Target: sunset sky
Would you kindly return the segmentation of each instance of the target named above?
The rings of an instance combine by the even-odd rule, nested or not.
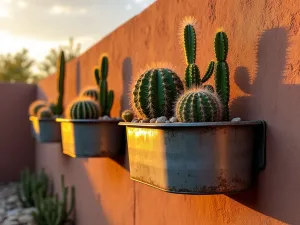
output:
[[[56,47],[62,44],[66,44],[69,37],[73,36],[76,42],[82,43],[82,48],[81,52],[83,52],[103,37],[140,12],[156,0],[60,0],[0,0],[0,53],[16,52],[24,47],[28,49],[31,56],[37,60],[42,60],[52,47]]]

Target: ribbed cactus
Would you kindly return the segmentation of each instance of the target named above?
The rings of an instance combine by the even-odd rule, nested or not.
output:
[[[34,102],[30,104],[28,112],[30,116],[37,116],[37,114],[40,108],[47,106],[47,102],[46,102],[42,100],[38,100],[34,101]]]
[[[41,198],[44,198],[50,194],[49,189],[49,180],[46,174],[42,170],[39,174],[32,173],[28,170],[30,169],[26,169],[21,172],[21,177],[20,182],[18,186],[18,195],[19,199],[24,207],[34,207],[35,205],[34,198],[34,194],[39,193]]]
[[[226,61],[228,52],[228,40],[227,36],[225,32],[220,31],[216,33],[215,40],[215,53],[217,61],[215,69],[215,83],[216,91],[220,97],[221,101],[223,105],[223,116],[222,120],[227,121],[229,121],[229,103],[230,93],[229,74],[229,70],[228,65]]]
[[[38,110],[37,117],[41,119],[48,119],[53,118],[53,114],[50,108],[46,106],[44,107],[43,107]]]
[[[64,51],[61,51],[59,60],[57,62],[57,70],[58,88],[58,96],[57,103],[55,109],[55,115],[62,115],[63,113],[63,103],[64,89],[65,71],[65,60]]]
[[[122,119],[126,122],[131,122],[132,121],[134,117],[134,113],[130,110],[126,110],[122,112]]]
[[[83,89],[79,95],[80,96],[88,97],[96,101],[98,101],[99,97],[99,92],[97,87],[88,87],[84,89],[84,91]]]
[[[181,122],[209,122],[220,121],[222,117],[222,104],[220,100],[217,95],[205,89],[192,89],[187,92],[178,99],[176,106],[176,118]]]
[[[214,66],[214,62],[212,60],[209,64],[206,72],[203,78],[201,79],[199,67],[195,64],[196,60],[197,42],[196,38],[196,34],[194,26],[196,20],[190,17],[186,17],[181,25],[184,27],[181,39],[183,39],[183,43],[185,52],[185,57],[187,66],[185,72],[185,85],[187,89],[191,89],[190,88],[199,86],[206,82],[210,78],[213,73]]]
[[[79,97],[69,104],[68,108],[67,109],[67,117],[70,119],[98,119],[100,115],[100,109],[98,103],[90,98],[86,97]]]
[[[101,66],[100,71],[97,67],[94,72],[97,85],[99,85],[100,94],[99,95],[100,114],[100,116],[102,116],[106,115],[110,116],[110,112],[113,104],[114,98],[114,92],[111,90],[108,91],[107,77],[108,75],[108,57],[106,56],[102,56],[101,59]]]
[[[143,119],[148,118],[156,118],[162,116],[171,117],[174,113],[173,109],[176,101],[179,95],[183,92],[184,88],[182,83],[180,79],[175,72],[167,68],[157,68],[148,70],[141,75],[140,75],[133,88],[132,93],[133,93],[131,103],[136,115]]]
[[[72,221],[70,217],[73,211],[75,204],[75,188],[76,187],[72,186],[71,191],[70,204],[68,204],[68,197],[69,187],[65,187],[64,181],[64,177],[62,174],[61,179],[61,183],[62,194],[61,192],[62,199],[59,199],[58,196],[52,197],[43,198],[40,194],[40,192],[36,193],[34,198],[37,209],[37,212],[33,212],[34,219],[37,224],[46,225],[64,225]]]

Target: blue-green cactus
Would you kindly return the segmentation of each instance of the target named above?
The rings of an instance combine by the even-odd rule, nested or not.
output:
[[[88,97],[79,97],[69,104],[68,108],[67,109],[67,117],[70,119],[98,119],[100,116],[100,111],[99,104],[95,101]]]

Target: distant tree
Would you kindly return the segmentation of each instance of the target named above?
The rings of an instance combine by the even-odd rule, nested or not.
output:
[[[64,50],[66,59],[67,62],[75,58],[80,54],[81,46],[78,42],[76,45],[75,45],[73,36],[72,38],[70,36],[68,45],[64,46],[59,46],[59,48],[57,49],[50,49],[50,51],[43,61],[39,64],[39,69],[42,75],[47,76],[56,72],[56,66],[57,60],[59,56],[61,50]]]
[[[35,61],[31,59],[28,54],[28,50],[26,49],[22,49],[22,50],[14,54],[9,53],[7,54],[1,54],[0,57],[0,79],[1,81],[13,83],[18,82],[22,82],[31,83],[36,81],[40,78],[39,77],[38,75],[33,75],[32,71],[32,67]]]

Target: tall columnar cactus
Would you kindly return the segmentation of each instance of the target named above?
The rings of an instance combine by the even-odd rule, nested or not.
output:
[[[34,198],[34,194],[39,193],[41,198],[46,198],[47,195],[48,197],[49,191],[49,180],[46,174],[42,171],[38,174],[32,173],[27,169],[26,169],[21,172],[21,176],[20,183],[18,186],[18,195],[19,199],[24,207],[34,207],[35,205]]]
[[[64,177],[62,174],[61,179],[62,199],[58,199],[58,196],[52,197],[42,198],[40,193],[35,194],[35,198],[34,198],[37,209],[37,212],[33,212],[34,218],[37,224],[46,225],[64,225],[71,221],[70,217],[73,211],[75,204],[75,188],[76,187],[72,186],[71,191],[70,204],[68,204],[68,197],[69,187],[65,187],[64,181]]]
[[[215,83],[216,91],[220,97],[221,101],[223,105],[223,116],[222,120],[227,121],[229,120],[229,108],[228,104],[229,104],[230,93],[229,74],[229,70],[228,65],[226,61],[228,52],[228,40],[227,36],[225,32],[220,31],[216,33],[215,40],[215,53],[217,61],[215,69]]]
[[[133,88],[132,93],[133,93],[131,103],[136,115],[140,118],[156,118],[162,116],[171,117],[174,113],[173,109],[176,101],[179,95],[183,92],[184,88],[182,83],[180,79],[175,72],[167,68],[157,68],[148,70],[141,75],[140,75]]]
[[[186,18],[185,18],[182,25],[184,26],[182,35],[181,33],[181,37],[183,40],[183,44],[185,52],[185,57],[187,66],[185,72],[185,85],[187,89],[191,89],[190,88],[199,86],[206,82],[210,78],[213,73],[214,66],[214,62],[212,60],[209,64],[206,72],[202,79],[201,79],[199,67],[195,64],[196,60],[197,43],[196,36],[195,28],[194,27],[195,23],[195,19],[191,18],[192,17],[188,17]]]
[[[97,102],[88,97],[79,97],[79,98],[70,103],[67,109],[67,117],[70,119],[98,119],[100,115],[100,110],[99,106]]]
[[[209,122],[220,121],[222,117],[222,104],[220,100],[217,95],[208,90],[200,88],[202,89],[192,89],[187,92],[179,98],[176,104],[176,118],[181,122]]]
[[[53,114],[50,108],[46,106],[44,107],[43,107],[38,110],[37,117],[41,119],[46,119],[53,118]]]
[[[99,85],[100,94],[99,95],[99,102],[101,113],[100,111],[100,116],[102,116],[106,115],[110,116],[110,112],[113,104],[114,98],[114,92],[111,90],[108,91],[107,77],[108,75],[108,57],[106,56],[102,56],[101,62],[101,66],[100,71],[97,67],[94,72],[97,85]]]
[[[64,51],[61,51],[59,59],[57,62],[57,69],[58,87],[58,96],[57,103],[55,108],[55,112],[54,114],[59,116],[63,114],[63,103],[64,89],[65,71],[65,60]]]
[[[47,102],[46,102],[42,100],[38,100],[34,101],[34,102],[30,104],[28,113],[29,113],[30,116],[37,116],[37,114],[40,108],[47,106]]]
[[[85,88],[84,91],[83,89],[79,95],[80,96],[88,97],[96,101],[98,101],[99,97],[99,93],[98,88],[90,87]]]

